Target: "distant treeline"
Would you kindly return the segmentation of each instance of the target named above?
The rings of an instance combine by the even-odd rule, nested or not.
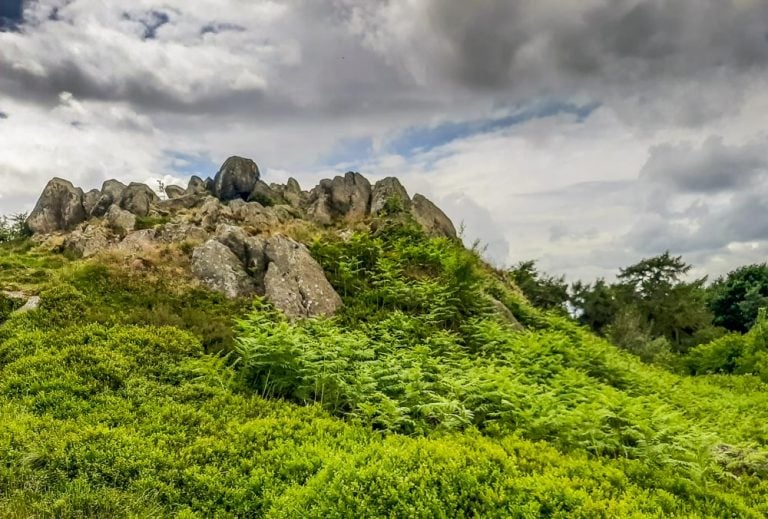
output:
[[[758,332],[742,336],[754,328],[760,319],[760,309],[768,307],[768,267],[765,263],[743,266],[709,283],[706,277],[690,280],[687,275],[692,267],[680,257],[667,252],[619,270],[615,283],[600,279],[592,283],[576,282],[569,285],[563,278],[539,272],[534,261],[521,262],[507,272],[531,302],[538,307],[570,315],[584,325],[646,361],[694,372],[762,373],[759,363],[751,354],[752,361],[736,362],[736,358],[744,356],[754,346],[744,343]],[[703,355],[707,357],[705,365],[701,365]],[[723,357],[714,360],[713,355]],[[768,376],[768,361],[765,370]]]

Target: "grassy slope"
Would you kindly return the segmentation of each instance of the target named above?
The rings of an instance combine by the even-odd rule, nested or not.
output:
[[[291,325],[260,305],[249,313],[245,302],[230,302],[189,285],[181,270],[131,269],[108,257],[88,262],[70,262],[58,256],[7,247],[0,249],[0,279],[5,287],[41,291],[43,310],[9,319],[0,330],[0,517],[207,517],[386,516],[399,517],[510,516],[527,517],[706,516],[761,517],[768,513],[764,448],[768,420],[765,387],[752,377],[682,377],[645,365],[559,317],[539,314],[470,254],[443,240],[427,240],[408,226],[384,225],[375,234],[359,233],[345,243],[327,236],[312,249],[345,299],[346,310],[333,321]],[[522,333],[497,322],[481,299],[485,291],[503,300],[529,329]],[[239,326],[241,359],[234,368],[213,353],[231,349],[234,317],[244,317]]]

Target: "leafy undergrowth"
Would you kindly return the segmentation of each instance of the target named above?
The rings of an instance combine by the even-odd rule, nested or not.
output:
[[[150,269],[131,271],[103,258],[80,263],[11,246],[0,249],[4,284],[24,277],[23,287],[41,295],[41,310],[11,317],[0,326],[0,517],[760,517],[768,515],[768,456],[768,390],[756,377],[748,375],[679,376],[644,364],[564,318],[537,311],[471,252],[446,239],[428,239],[410,224],[392,220],[342,240],[330,232],[311,247],[346,304],[335,319],[289,322],[261,301],[230,301]],[[510,309],[524,331],[501,318],[490,295]]]

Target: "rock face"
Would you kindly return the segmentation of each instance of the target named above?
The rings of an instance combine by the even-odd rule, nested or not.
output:
[[[312,257],[304,246],[286,237],[274,236],[267,241],[265,249],[267,268],[264,278],[265,295],[273,304],[291,318],[313,317],[334,314],[341,306],[343,302],[327,280],[321,267]]]
[[[65,251],[77,257],[88,258],[108,248],[110,244],[107,232],[104,228],[94,225],[90,225],[83,231],[78,230],[71,233],[67,238],[64,244]]]
[[[412,201],[411,213],[415,219],[429,234],[451,238],[456,238],[457,234],[454,226],[450,219],[434,204],[422,195],[415,194]]]
[[[194,249],[192,256],[192,272],[198,278],[211,290],[218,291],[231,298],[241,297],[251,294],[255,291],[255,284],[253,279],[249,276],[239,258],[226,246],[215,240],[210,240],[204,244]]]
[[[223,201],[232,200],[238,198],[245,200],[249,198],[260,177],[259,169],[254,161],[240,157],[235,156],[227,159],[222,166],[214,179],[212,192],[219,199]]]
[[[124,184],[116,180],[112,179],[104,182],[101,191],[101,196],[90,212],[90,216],[95,217],[99,217],[104,216],[109,209],[111,205],[116,204],[119,206],[123,192],[127,188]]]
[[[159,202],[159,198],[156,193],[144,184],[138,183],[131,183],[123,192],[120,201],[120,207],[132,213],[137,216],[147,216],[153,203]]]
[[[264,206],[272,206],[284,203],[285,202],[282,196],[263,181],[258,180],[255,184],[248,199],[250,201],[257,202]]]
[[[134,230],[136,223],[136,216],[130,212],[122,209],[114,203],[109,209],[106,215],[106,220],[108,224],[113,230],[119,234],[125,235],[130,231]]]
[[[101,193],[98,189],[94,189],[85,193],[83,199],[83,205],[86,215],[90,216],[94,208],[98,202],[101,197]]]
[[[207,187],[206,182],[202,179],[196,176],[192,176],[186,189],[186,194],[202,194],[207,192]]]
[[[168,199],[174,199],[183,196],[185,193],[185,189],[179,186],[173,185],[169,185],[165,187],[165,193]]]
[[[82,190],[73,186],[71,182],[58,178],[53,178],[46,186],[35,207],[26,222],[29,229],[35,233],[48,233],[65,230],[70,230],[85,220],[87,216],[83,204],[84,195]]]
[[[369,181],[359,173],[347,172],[343,177],[337,176],[332,180],[326,179],[321,181],[319,185],[312,190],[309,200],[310,204],[307,212],[310,218],[321,224],[328,224],[334,221],[344,219],[350,221],[359,220],[370,213],[370,206],[372,189]]]
[[[393,177],[388,177],[379,181],[374,185],[371,197],[371,201],[370,214],[377,215],[381,213],[386,209],[389,203],[403,210],[410,210],[411,202],[409,195],[397,178]]]

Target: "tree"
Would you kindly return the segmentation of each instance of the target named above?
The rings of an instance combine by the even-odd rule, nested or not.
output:
[[[719,278],[710,288],[709,308],[714,315],[714,324],[725,327],[729,330],[745,333],[754,325],[760,308],[768,308],[768,266],[764,263],[745,266],[728,273],[726,277]]]
[[[27,213],[20,213],[9,216],[0,216],[0,243],[9,242],[23,238],[29,235],[29,231],[26,225],[26,222],[28,215]]]
[[[658,256],[643,260],[636,264],[620,270],[617,293],[626,305],[634,305],[649,322],[652,337],[666,337],[679,352],[683,352],[697,343],[697,336],[703,329],[711,327],[712,316],[706,305],[705,277],[688,282],[683,280],[692,267],[684,262],[680,256],[672,256],[668,251]]]
[[[565,304],[568,300],[568,287],[563,276],[559,277],[549,276],[543,273],[537,272],[535,260],[522,261],[508,271],[513,280],[532,304],[543,309],[565,311]]]
[[[577,318],[580,323],[588,326],[596,332],[602,334],[607,326],[613,322],[620,308],[620,304],[613,286],[609,285],[601,278],[593,284],[585,284],[579,281],[572,284],[570,302],[577,313]]]

